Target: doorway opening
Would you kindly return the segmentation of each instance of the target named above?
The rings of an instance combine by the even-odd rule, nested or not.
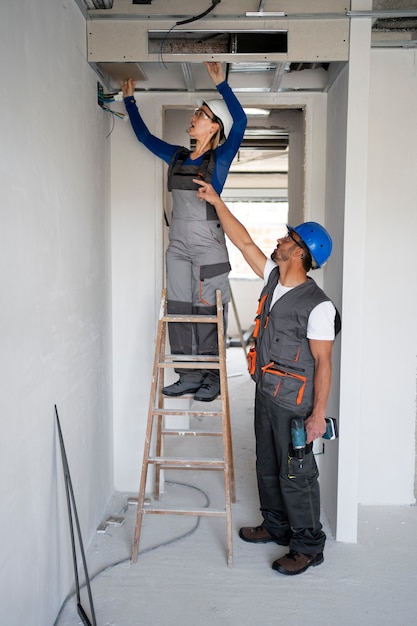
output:
[[[248,124],[242,144],[231,166],[222,196],[230,209],[245,226],[256,243],[267,255],[275,248],[276,240],[286,232],[286,224],[290,221],[291,205],[295,205],[295,214],[299,214],[302,205],[304,182],[303,170],[304,138],[304,115],[301,109],[244,108],[248,117]],[[256,278],[234,246],[228,245],[232,268],[230,279],[252,279]],[[293,179],[298,182],[292,184]]]

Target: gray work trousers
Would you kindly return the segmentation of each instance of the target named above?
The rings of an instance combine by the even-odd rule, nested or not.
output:
[[[230,299],[230,291],[228,276],[230,268],[224,234],[220,224],[217,220],[178,219],[174,218],[170,227],[170,241],[166,255],[167,279],[167,309],[170,314],[215,315],[217,311],[216,302],[216,289],[221,291],[224,310],[224,329],[226,333],[228,303]],[[217,324],[169,323],[169,335],[172,354],[203,354],[214,355],[218,354]],[[199,382],[206,376],[218,377],[218,371],[187,370],[183,368],[176,369],[182,380]]]
[[[274,537],[289,539],[289,549],[306,554],[323,552],[326,538],[320,522],[320,496],[318,478],[318,471],[311,444],[308,445],[302,467],[294,456],[291,440],[291,419],[300,415],[278,405],[272,398],[257,390],[255,404],[255,428],[257,461],[256,465],[261,512],[264,518],[263,525]]]

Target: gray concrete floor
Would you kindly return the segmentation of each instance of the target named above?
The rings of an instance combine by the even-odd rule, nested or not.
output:
[[[301,626],[308,623],[312,626],[390,626],[417,624],[417,507],[359,507],[358,544],[344,544],[334,540],[324,515],[322,520],[328,537],[323,564],[295,577],[282,576],[271,569],[271,562],[286,552],[286,548],[271,544],[251,545],[240,540],[237,533],[240,526],[260,523],[260,518],[255,476],[253,428],[253,384],[246,372],[243,352],[240,347],[227,350],[229,387],[237,498],[233,508],[233,527],[234,567],[227,567],[225,518],[144,515],[138,560],[134,565],[130,561],[137,508],[128,501],[131,494],[114,493],[102,521],[112,516],[121,517],[123,524],[107,526],[105,532],[99,532],[86,552],[97,625],[102,626]],[[215,505],[224,493],[221,473],[184,471],[168,472],[164,501],[199,506]],[[57,626],[83,624],[77,613],[75,597],[69,596],[56,622]],[[90,615],[87,593],[82,589],[82,606]]]

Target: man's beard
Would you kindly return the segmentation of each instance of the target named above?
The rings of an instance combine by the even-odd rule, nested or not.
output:
[[[272,261],[276,262],[276,257],[277,249],[276,249],[271,253],[270,257]]]

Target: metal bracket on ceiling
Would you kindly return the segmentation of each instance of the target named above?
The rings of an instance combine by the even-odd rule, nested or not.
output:
[[[259,7],[257,12],[246,12],[246,17],[286,17],[287,14],[284,12],[264,12],[264,8],[265,0],[260,0]]]
[[[186,84],[186,88],[188,92],[194,92],[195,90],[195,85],[194,80],[192,74],[190,63],[186,62],[182,62],[181,65],[182,70],[184,78]]]
[[[390,10],[384,11],[380,10],[364,11],[346,11],[346,16],[352,18],[372,18],[379,19],[402,18],[417,18],[417,12],[416,8],[411,10]]]
[[[277,63],[276,69],[274,75],[271,85],[270,90],[272,92],[278,92],[282,79],[287,69],[288,64],[286,63]]]

